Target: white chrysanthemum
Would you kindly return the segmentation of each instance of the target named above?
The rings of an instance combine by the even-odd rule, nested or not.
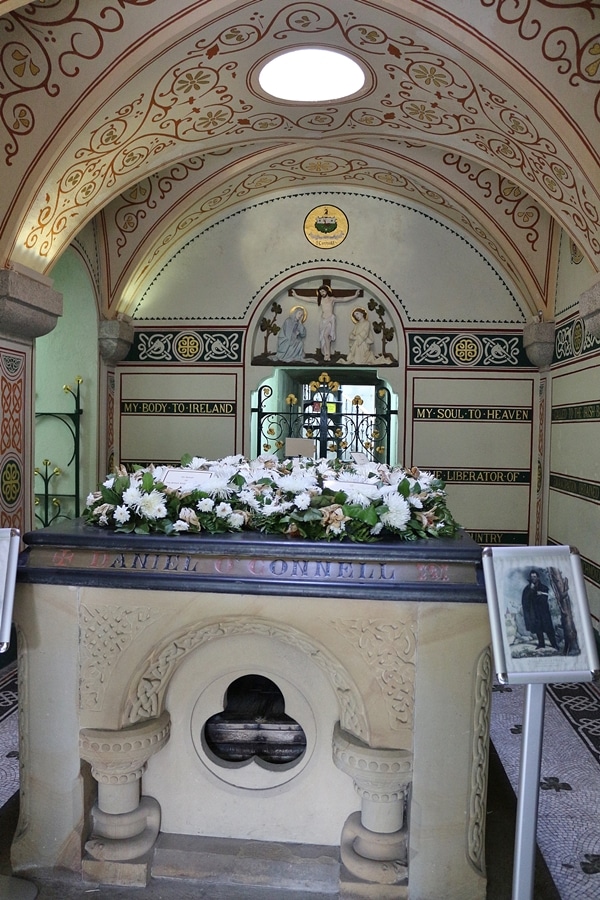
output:
[[[407,501],[398,493],[391,493],[385,498],[385,503],[388,508],[387,512],[382,514],[381,519],[384,525],[396,530],[403,531],[410,518],[410,507]]]
[[[265,467],[271,469],[279,464],[279,460],[276,454],[272,453],[264,453],[254,459],[251,464],[252,467],[257,466]]]
[[[370,534],[374,536],[376,536],[380,534],[383,529],[383,522],[379,521],[370,529]]]
[[[124,504],[137,510],[140,505],[142,497],[142,493],[138,485],[134,484],[132,484],[123,492],[122,499]]]
[[[192,469],[193,470],[197,470],[202,469],[206,465],[208,461],[204,458],[200,457],[192,457],[186,468]]]
[[[379,479],[380,473],[380,468],[379,464],[366,462],[368,463],[357,464],[355,469],[356,475],[364,481],[374,480],[375,481]],[[346,474],[344,474],[344,480],[347,478]]]
[[[184,532],[189,530],[190,526],[188,522],[178,519],[173,525],[173,530],[177,532]]]
[[[229,483],[230,475],[218,475],[212,472],[210,480],[203,486],[203,489],[212,496],[218,499],[223,499],[228,497],[235,493],[237,489],[235,485]]]
[[[261,505],[258,500],[257,497],[253,491],[249,489],[241,489],[239,496],[240,501],[246,506],[254,510],[260,509]]]
[[[167,515],[164,494],[154,489],[151,493],[142,495],[139,505],[139,510],[140,514],[149,519],[158,519],[163,518]]]
[[[365,508],[370,505],[377,495],[377,490],[375,487],[375,497],[373,494],[369,486],[357,484],[344,484],[340,487],[346,494],[349,503],[355,505]],[[366,488],[368,490],[362,490],[362,488]]]
[[[109,489],[113,487],[115,479],[114,476],[110,476],[103,482],[103,486]]]
[[[283,514],[293,507],[293,501],[282,501],[274,500],[273,502],[264,504],[261,508],[261,514],[269,516]]]
[[[229,526],[235,529],[241,529],[244,524],[245,520],[243,514],[237,512],[233,512],[228,518],[228,522]]]
[[[232,467],[234,470],[238,470],[240,466],[244,461],[243,455],[239,454],[224,457],[218,462],[222,466]]]
[[[227,518],[231,515],[233,511],[231,505],[225,502],[220,502],[215,508],[215,513],[218,518]]]
[[[209,469],[211,476],[219,479],[229,479],[238,473],[238,467],[233,464],[226,464],[222,461],[216,461],[209,466]]]
[[[299,493],[294,500],[295,505],[298,509],[303,510],[309,508],[311,500],[311,494],[307,491]]]
[[[329,463],[327,459],[322,459],[317,462],[315,467],[319,475],[328,476],[334,478],[335,474]]]
[[[417,480],[423,490],[430,490],[432,481],[436,480],[436,477],[434,473],[427,471],[419,471],[419,476],[418,474]]]
[[[410,505],[417,509],[422,509],[423,507],[422,494],[409,494],[408,501]]]
[[[316,477],[308,472],[297,471],[286,475],[275,475],[274,480],[282,491],[294,493],[300,493],[311,489],[316,486]]]
[[[124,505],[116,507],[113,514],[115,521],[119,524],[123,524],[130,520],[130,510]]]
[[[197,508],[200,512],[211,512],[213,509],[215,504],[213,499],[209,497],[200,499],[196,504]]]

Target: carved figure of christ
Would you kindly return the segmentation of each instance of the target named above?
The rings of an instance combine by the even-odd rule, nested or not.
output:
[[[341,289],[332,289],[330,279],[323,278],[321,285],[315,289],[303,289],[291,288],[288,292],[289,296],[299,299],[311,301],[316,301],[321,310],[321,317],[319,325],[319,336],[321,352],[325,361],[330,361],[332,345],[336,338],[336,326],[335,303],[353,300],[363,296],[362,289],[355,290]]]

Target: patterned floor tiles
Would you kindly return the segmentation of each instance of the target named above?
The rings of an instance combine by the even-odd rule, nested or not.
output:
[[[17,666],[16,661],[0,671],[0,807],[18,790],[19,783],[18,734],[17,707]]]
[[[600,693],[595,685],[556,685],[547,687],[546,693],[538,817],[538,843],[562,900],[597,900],[600,896],[600,716]],[[515,792],[518,786],[525,689],[521,686],[503,687],[494,685],[491,721],[491,738]]]

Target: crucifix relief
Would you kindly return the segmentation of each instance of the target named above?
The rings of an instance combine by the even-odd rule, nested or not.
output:
[[[292,288],[288,290],[288,295],[297,299],[316,301],[321,311],[321,316],[319,324],[319,334],[320,348],[324,361],[331,361],[332,345],[336,339],[336,321],[335,306],[336,302],[342,302],[356,299],[363,296],[362,289],[355,290],[343,289],[332,289],[330,278],[323,278],[322,283],[318,288],[306,289]]]

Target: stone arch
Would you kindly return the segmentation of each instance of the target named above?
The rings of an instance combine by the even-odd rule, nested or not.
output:
[[[293,646],[306,654],[311,660],[327,677],[335,693],[339,708],[341,728],[369,744],[370,730],[364,702],[356,683],[343,664],[310,636],[291,626],[279,624],[269,620],[232,616],[208,623],[196,628],[189,628],[170,638],[157,648],[142,671],[130,681],[121,718],[123,726],[160,716],[163,711],[164,700],[169,683],[177,669],[188,656],[211,641],[235,635],[258,635]]]

